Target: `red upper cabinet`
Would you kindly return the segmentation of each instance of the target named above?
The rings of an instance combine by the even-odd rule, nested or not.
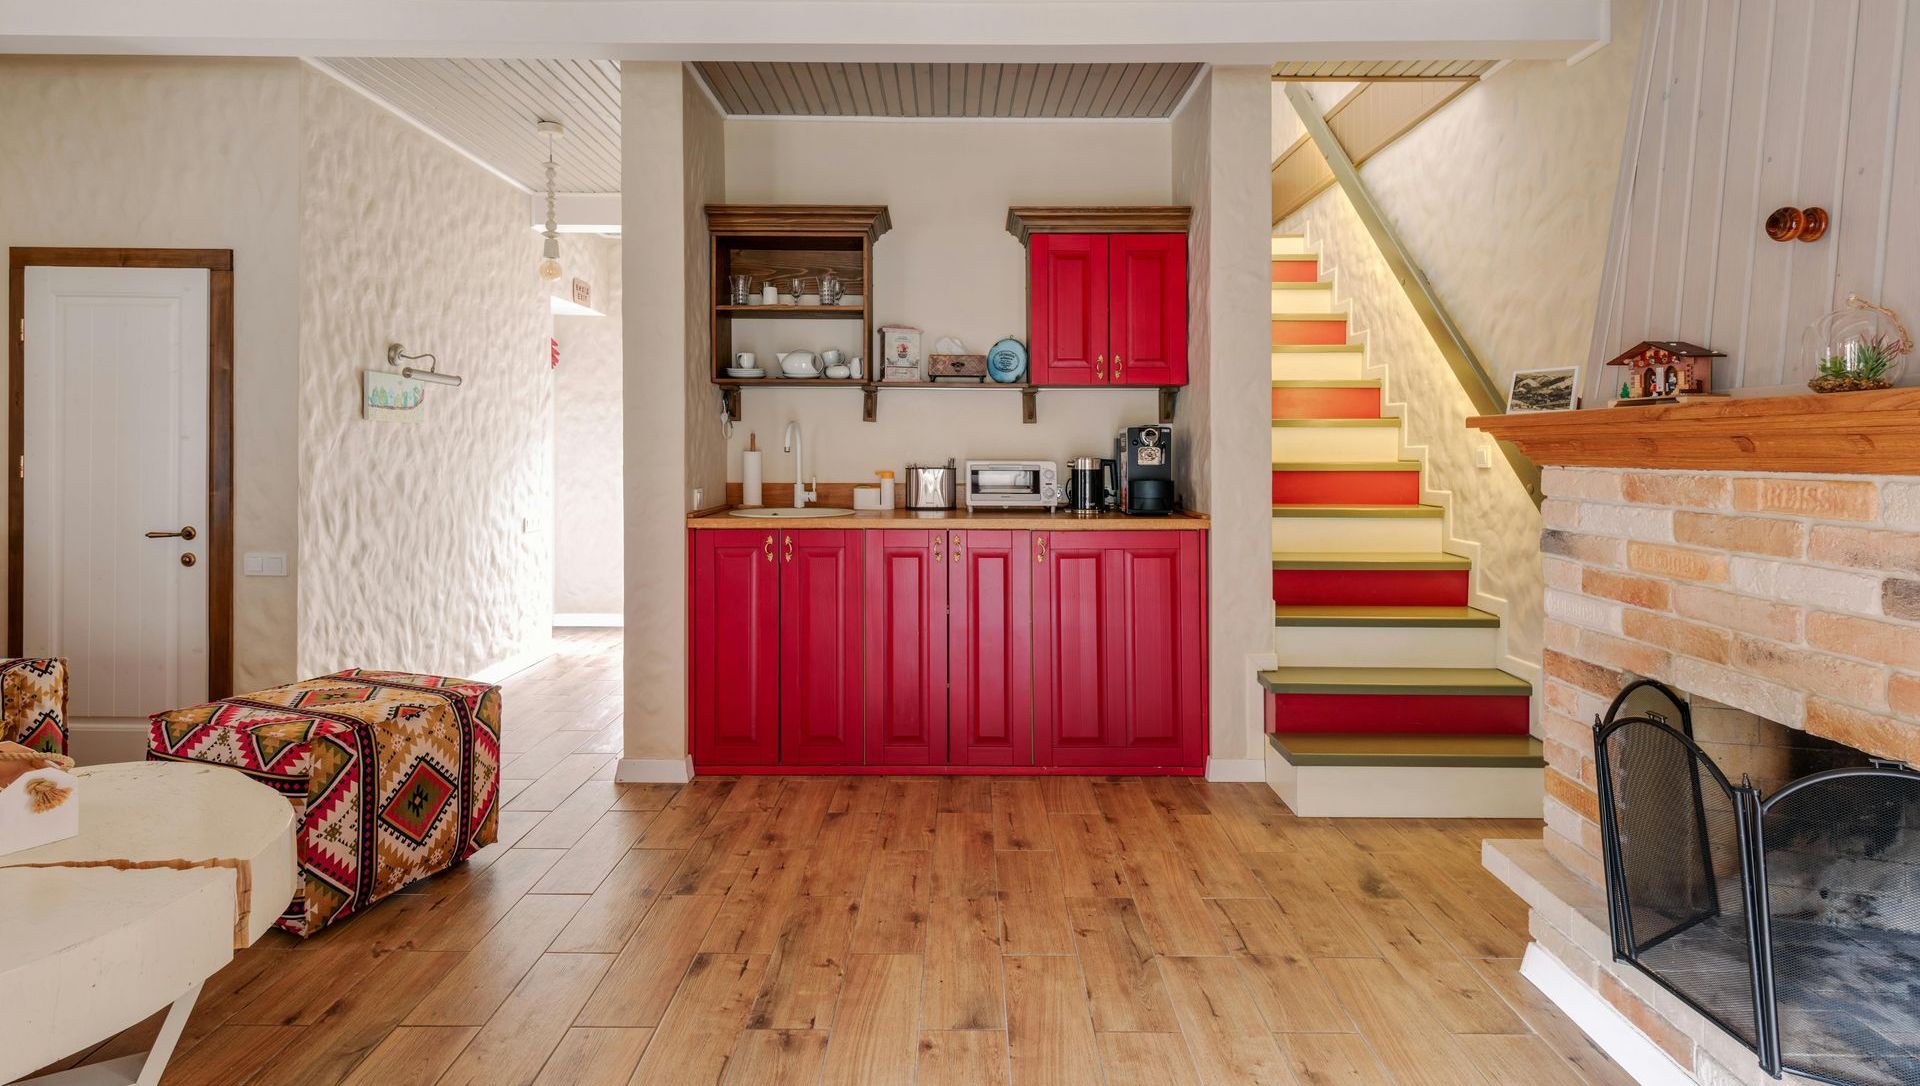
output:
[[[1036,384],[1082,385],[1107,383],[1110,327],[1109,240],[1105,235],[1077,234],[1035,234],[1030,245],[1030,380]]]
[[[1037,753],[1041,765],[1101,767],[1201,767],[1205,748],[1205,573],[1201,532],[1036,532],[1033,598],[1035,721]]]
[[[949,706],[953,766],[1033,766],[1032,631],[1031,622],[1032,532],[972,530],[948,533],[950,633]]]
[[[865,541],[865,751],[867,764],[922,766],[945,764],[948,750],[947,714],[948,592],[947,531],[872,530]]]
[[[781,764],[847,765],[861,762],[861,567],[862,531],[809,529],[780,533],[779,748]]]
[[[691,653],[691,752],[696,763],[707,765],[773,765],[779,762],[779,581],[777,533],[770,531],[693,531],[689,607]]]
[[[1109,239],[1110,298],[1107,370],[1111,383],[1129,385],[1184,385],[1187,381],[1187,236],[1180,234],[1122,234]]]

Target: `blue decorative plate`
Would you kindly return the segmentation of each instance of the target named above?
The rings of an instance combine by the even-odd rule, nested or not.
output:
[[[987,369],[992,380],[998,383],[1017,383],[1024,377],[1028,366],[1028,354],[1025,346],[1015,338],[1007,337],[994,344],[987,354]]]

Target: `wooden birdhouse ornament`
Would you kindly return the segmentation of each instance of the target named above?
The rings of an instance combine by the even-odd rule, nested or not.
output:
[[[1623,367],[1621,377],[1609,380],[1618,397],[1611,405],[1682,402],[1692,398],[1712,396],[1712,359],[1724,357],[1724,353],[1684,341],[1643,341],[1605,364],[1609,367]]]

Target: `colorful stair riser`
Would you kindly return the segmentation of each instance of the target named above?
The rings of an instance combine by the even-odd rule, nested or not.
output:
[[[1272,572],[1273,601],[1286,605],[1440,606],[1465,606],[1468,601],[1468,571],[1464,570],[1388,569],[1277,569]]]
[[[1270,693],[1267,698],[1267,728],[1268,732],[1363,734],[1525,735],[1529,730],[1529,697],[1523,695],[1349,694]]]
[[[1272,390],[1272,418],[1277,419],[1371,419],[1381,417],[1379,387],[1343,387],[1321,388],[1277,387]]]
[[[1317,282],[1319,277],[1317,260],[1273,260],[1272,265],[1272,283],[1283,283]]]
[[[1285,505],[1419,505],[1419,473],[1417,469],[1401,471],[1277,470],[1272,472],[1272,503]]]

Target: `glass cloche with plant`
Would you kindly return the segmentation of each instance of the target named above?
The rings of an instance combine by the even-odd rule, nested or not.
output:
[[[1898,381],[1914,342],[1895,313],[1851,294],[1843,305],[1810,324],[1803,339],[1803,351],[1814,369],[1807,385],[1817,394],[1890,388]]]

